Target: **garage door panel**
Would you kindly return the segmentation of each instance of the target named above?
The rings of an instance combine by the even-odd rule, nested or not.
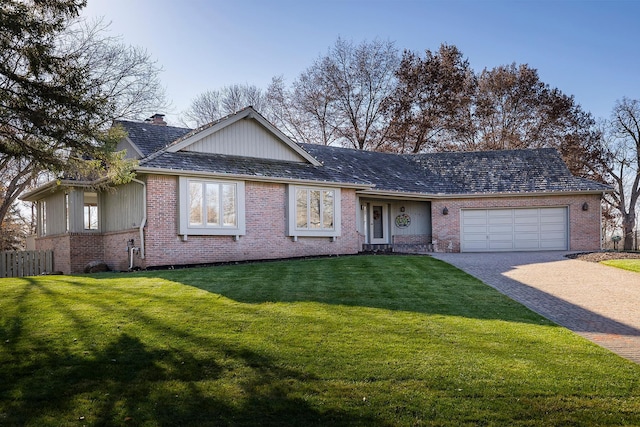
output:
[[[549,208],[540,208],[540,215],[543,216],[564,216],[566,212],[566,208],[562,207],[553,207]]]
[[[550,232],[541,232],[540,235],[540,240],[564,240],[564,236],[560,237],[559,238],[558,233]]]
[[[490,226],[489,229],[489,233],[490,235],[497,234],[508,233],[511,235],[513,232],[513,226],[509,224],[510,225],[498,225]]]
[[[467,235],[467,239],[466,240],[467,242],[476,241],[481,241],[485,242],[487,240],[487,236],[486,233],[482,233],[484,234],[471,234]]]
[[[477,225],[486,226],[486,217],[479,218],[477,217],[473,217],[471,218],[466,218],[465,221],[465,225],[474,226],[472,225]]]
[[[501,250],[512,250],[513,248],[513,244],[511,240],[509,241],[491,241],[489,245],[489,249],[492,250],[496,251]]]
[[[514,209],[514,217],[518,218],[519,217],[528,217],[532,216],[537,217],[539,213],[539,209],[537,208],[521,208],[519,209]]]
[[[539,229],[539,228],[538,224],[527,224],[525,225],[516,225],[514,226],[514,230],[516,233],[520,232],[524,232],[537,233]]]
[[[549,216],[541,216],[540,219],[540,223],[544,224],[555,223],[560,223],[564,224],[565,223],[564,218],[556,217],[558,216],[553,217]]]
[[[539,222],[538,216],[537,215],[533,217],[532,216],[520,217],[515,217],[514,219],[514,223],[518,225],[523,224],[538,224]]]
[[[470,226],[465,224],[463,228],[463,232],[468,234],[481,233],[486,234],[487,228],[486,226],[482,225],[472,225]]]
[[[468,219],[479,218],[485,219],[487,216],[487,211],[483,210],[467,210],[466,212],[465,210],[466,216],[464,216]]]
[[[511,233],[494,233],[488,235],[488,240],[493,241],[507,241],[511,242],[513,239],[513,234]]]
[[[507,209],[467,210],[462,210],[461,239],[461,251],[467,251],[552,250],[566,250],[568,239],[567,211],[565,207],[555,207],[553,208],[511,208]]]
[[[543,232],[551,232],[556,233],[563,232],[567,229],[564,223],[550,223],[548,224],[541,224],[540,227],[540,231]]]
[[[467,251],[474,252],[478,252],[487,251],[488,248],[486,239],[483,240],[479,242],[467,242],[465,246],[465,250]]]
[[[539,234],[530,232],[528,233],[515,233],[514,238],[515,241],[523,240],[533,240],[538,241],[539,239]]]

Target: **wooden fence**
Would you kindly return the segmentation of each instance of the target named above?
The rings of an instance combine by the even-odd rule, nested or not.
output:
[[[0,278],[9,277],[20,277],[38,275],[45,273],[49,273],[53,272],[53,251],[49,250],[47,251],[8,251],[0,252]]]

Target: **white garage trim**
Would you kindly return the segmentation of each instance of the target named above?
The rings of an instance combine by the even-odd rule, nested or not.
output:
[[[491,209],[463,209],[460,214],[461,252],[529,251],[542,250],[568,250],[568,210],[566,206],[559,207],[521,208]]]

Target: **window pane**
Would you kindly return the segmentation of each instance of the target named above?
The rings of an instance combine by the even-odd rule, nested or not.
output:
[[[196,182],[189,182],[189,225],[203,225],[202,214],[203,210],[202,199],[202,183]]]
[[[83,196],[84,198],[84,230],[98,230],[98,209],[97,202],[98,200],[97,193],[89,192],[85,192]]]
[[[321,202],[320,196],[321,192],[318,190],[311,190],[309,199],[310,207],[310,216],[309,227],[317,229],[321,227],[320,214],[321,210],[320,206]]]
[[[237,222],[236,215],[236,186],[232,184],[223,184],[223,199],[224,221],[224,226],[236,226]]]
[[[69,205],[69,194],[65,193],[65,227],[66,227],[65,231],[70,231],[70,224]]]
[[[322,228],[327,229],[334,229],[334,191],[323,191],[323,207],[322,211],[323,219]]]
[[[219,207],[220,203],[219,196],[219,184],[206,184],[206,193],[207,215],[206,214],[207,225],[211,225],[216,226],[220,224],[219,219]]]
[[[308,191],[306,190],[296,189],[296,228],[308,228],[307,213],[307,195]]]
[[[41,213],[40,217],[41,223],[41,231],[42,235],[46,235],[47,233],[47,225],[46,210],[47,212],[46,205],[46,201],[41,201],[40,204]]]

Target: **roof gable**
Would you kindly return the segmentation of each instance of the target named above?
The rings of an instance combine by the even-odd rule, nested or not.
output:
[[[250,106],[240,111],[194,130],[175,141],[165,151],[172,153],[183,151],[207,154],[216,154],[293,162],[308,163],[318,166],[319,162],[287,137]]]

